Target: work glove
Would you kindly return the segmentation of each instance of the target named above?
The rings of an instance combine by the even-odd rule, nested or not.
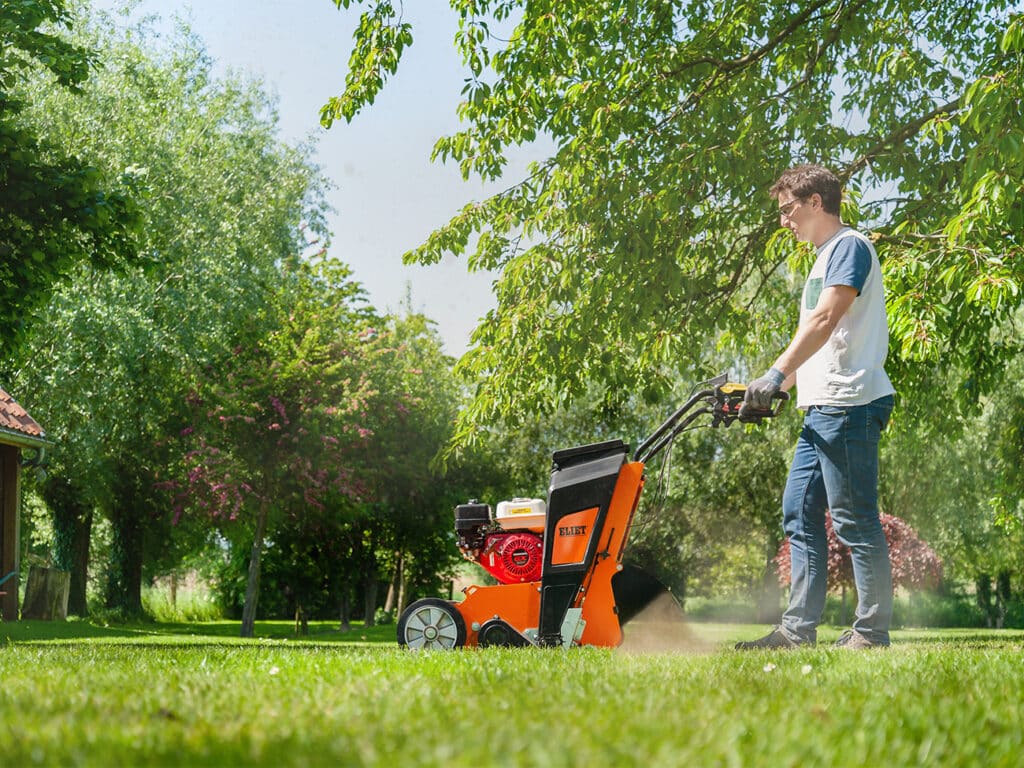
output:
[[[772,366],[767,373],[749,383],[747,387],[744,399],[744,404],[741,408],[741,414],[743,409],[769,410],[772,406],[771,400],[780,390],[785,378],[782,372]]]

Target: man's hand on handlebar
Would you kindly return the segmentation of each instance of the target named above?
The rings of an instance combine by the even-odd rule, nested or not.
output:
[[[750,382],[747,386],[743,403],[739,412],[739,417],[741,421],[754,418],[772,410],[772,401],[780,396],[781,390],[785,377],[782,372],[773,367],[761,377]]]
[[[758,410],[765,410],[771,408],[773,398],[780,390],[785,378],[782,372],[773,367],[761,377],[750,382],[747,386],[745,397],[745,403]]]

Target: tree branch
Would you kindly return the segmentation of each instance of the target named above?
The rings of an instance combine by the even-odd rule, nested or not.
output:
[[[725,73],[744,68],[762,59],[787,38],[799,29],[815,13],[832,0],[819,0],[819,2],[808,6],[790,20],[787,26],[758,49],[751,51],[745,55],[733,60],[723,60],[704,57],[687,62],[675,70],[668,71],[662,74],[666,78],[678,75],[690,68],[703,64],[708,64]]]
[[[922,116],[898,128],[875,144],[862,155],[851,163],[839,174],[840,180],[845,184],[853,175],[861,170],[874,159],[892,147],[906,141],[918,133],[925,124],[939,115],[955,113],[960,107],[960,97],[948,103],[936,108]]]

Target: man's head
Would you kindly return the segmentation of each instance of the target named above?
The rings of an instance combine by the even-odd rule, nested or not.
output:
[[[840,206],[842,190],[838,178],[826,168],[816,165],[799,165],[785,171],[770,189],[769,194],[779,202],[780,224],[792,230],[799,240],[807,240],[818,246],[834,233],[839,224]]]

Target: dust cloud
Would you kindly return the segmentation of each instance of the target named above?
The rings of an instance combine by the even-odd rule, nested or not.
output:
[[[624,639],[617,651],[621,653],[632,654],[665,653],[694,654],[710,653],[715,650],[714,644],[697,637],[690,628],[678,603],[669,593],[663,593],[623,626]]]

